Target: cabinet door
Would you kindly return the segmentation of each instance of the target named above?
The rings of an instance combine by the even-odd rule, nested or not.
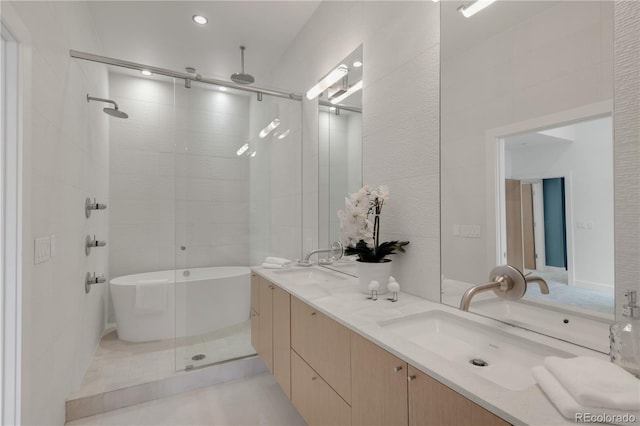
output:
[[[258,313],[260,312],[259,302],[260,288],[259,282],[260,284],[261,277],[255,273],[251,273],[251,299],[250,303],[251,309]]]
[[[322,348],[320,353],[321,357],[318,363],[317,370],[324,379],[347,403],[351,402],[352,395],[351,384],[351,347],[350,343],[351,333],[349,329],[323,314],[318,313],[321,325],[321,332],[320,341]]]
[[[407,407],[407,364],[403,361],[359,335],[352,332],[351,341],[352,425],[382,426],[401,425],[406,426],[408,422]]]
[[[463,425],[486,426],[505,426],[510,424],[434,379],[409,365],[409,383],[408,387],[409,403],[409,425],[431,425],[454,426]]]
[[[274,285],[263,278],[259,277],[259,287],[260,291],[259,302],[259,325],[260,332],[259,335],[259,355],[267,366],[271,373],[273,373],[273,307],[272,305]]]
[[[291,393],[290,372],[291,366],[290,323],[290,295],[285,291],[277,287],[273,291],[273,358],[273,374],[286,395],[291,399]]]
[[[322,332],[320,314],[313,308],[295,297],[291,297],[291,347],[310,365],[316,368],[321,361],[322,357],[320,353],[322,348],[321,337]]]
[[[257,354],[261,352],[259,348],[260,333],[260,329],[259,314],[252,309],[250,314],[251,326],[251,344]]]
[[[351,425],[351,416],[350,407],[295,351],[291,351],[291,400],[293,404],[309,426],[320,425]]]

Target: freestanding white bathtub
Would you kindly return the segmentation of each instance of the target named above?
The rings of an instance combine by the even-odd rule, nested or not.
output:
[[[123,276],[110,280],[110,288],[119,338],[124,341],[139,342],[185,337],[211,332],[246,321],[250,314],[250,269],[246,267],[208,267],[183,270],[170,270]],[[145,286],[136,290],[137,285]]]

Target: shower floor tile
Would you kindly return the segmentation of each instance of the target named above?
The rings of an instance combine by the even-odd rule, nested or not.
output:
[[[161,380],[177,374],[187,368],[197,368],[224,361],[245,357],[256,354],[250,343],[250,320],[237,325],[211,333],[187,338],[138,343],[130,343],[119,340],[115,329],[108,333],[102,338],[79,390],[69,395],[68,399],[74,399],[125,388],[132,386]],[[205,355],[204,359],[196,360],[191,359],[196,355]]]

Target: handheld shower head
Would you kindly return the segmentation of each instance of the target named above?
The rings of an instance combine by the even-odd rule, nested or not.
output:
[[[244,54],[245,46],[240,46],[241,52],[241,61],[242,73],[235,73],[230,76],[231,80],[236,83],[241,84],[252,84],[255,80],[253,76],[249,74],[245,74],[244,69]]]
[[[87,102],[94,101],[109,103],[113,104],[114,108],[103,108],[103,111],[107,114],[115,117],[124,119],[128,118],[128,114],[122,111],[120,111],[116,102],[108,99],[93,97],[87,94]]]

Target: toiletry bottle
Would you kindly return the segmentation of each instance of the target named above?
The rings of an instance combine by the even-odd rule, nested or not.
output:
[[[623,308],[623,319],[612,324],[610,328],[610,353],[611,361],[640,378],[640,309],[637,304],[637,294],[635,290],[630,290],[625,293],[626,302]]]

